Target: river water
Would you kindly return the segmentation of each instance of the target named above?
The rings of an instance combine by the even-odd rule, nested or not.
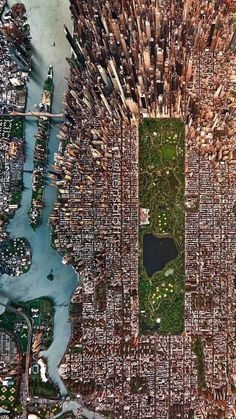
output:
[[[64,266],[59,255],[50,245],[50,227],[48,223],[48,218],[52,210],[56,195],[56,189],[48,184],[45,189],[45,208],[43,213],[41,226],[34,232],[28,222],[27,214],[30,206],[31,194],[31,174],[24,172],[24,184],[25,188],[22,197],[22,205],[8,225],[8,232],[15,237],[26,237],[30,242],[32,249],[32,265],[29,272],[19,277],[10,277],[4,274],[0,279],[0,302],[25,302],[42,296],[51,298],[55,302],[54,337],[51,347],[42,354],[48,361],[48,373],[53,382],[58,385],[62,396],[66,395],[67,391],[58,373],[58,366],[66,350],[71,332],[68,309],[71,295],[77,283],[77,276],[72,267]],[[55,89],[52,109],[52,113],[61,113],[63,109],[63,95],[66,88],[65,77],[69,75],[69,67],[65,59],[70,56],[70,48],[65,38],[63,27],[64,22],[70,29],[72,25],[69,10],[68,0],[24,0],[31,29],[33,52],[33,68],[28,87],[28,93],[27,110],[34,110],[34,104],[40,103],[42,90],[50,63],[54,68],[54,83]],[[25,128],[26,150],[26,159],[24,169],[31,170],[33,165],[34,135],[37,131],[37,121],[27,118]],[[49,144],[49,165],[53,163],[53,157],[58,145],[57,132],[58,134],[57,121],[52,121],[51,134]],[[54,281],[50,281],[46,278],[53,268]],[[16,1],[9,0],[8,3],[11,7]]]

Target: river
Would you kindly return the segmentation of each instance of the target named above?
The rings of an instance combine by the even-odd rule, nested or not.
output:
[[[66,350],[71,334],[71,326],[68,319],[69,315],[68,308],[71,295],[77,283],[77,276],[72,268],[62,264],[61,258],[57,252],[50,247],[50,227],[48,223],[48,218],[52,210],[56,197],[56,189],[48,184],[45,189],[45,206],[43,213],[41,226],[34,232],[28,222],[27,214],[30,206],[31,194],[31,174],[24,172],[24,187],[21,208],[17,210],[14,217],[8,225],[8,232],[15,237],[26,237],[30,242],[32,249],[32,266],[28,273],[15,278],[3,274],[0,279],[0,302],[24,302],[41,297],[48,297],[54,301],[55,309],[53,342],[49,349],[40,354],[47,358],[49,375],[52,380],[59,388],[62,396],[66,395],[67,391],[58,373],[58,366]],[[42,90],[50,63],[54,68],[54,83],[55,89],[52,109],[52,113],[61,113],[63,109],[63,95],[66,88],[65,78],[69,73],[69,67],[65,59],[70,56],[70,48],[64,35],[63,26],[64,22],[70,29],[72,25],[69,9],[69,3],[65,0],[42,0],[38,1],[24,0],[31,30],[33,53],[33,66],[30,80],[27,84],[28,90],[27,110],[33,110],[35,104],[40,103]],[[26,159],[24,169],[31,170],[33,165],[34,135],[37,131],[37,120],[26,119],[25,131],[26,149]],[[51,134],[49,144],[49,165],[53,163],[53,156],[58,146],[57,131],[58,120],[52,122]],[[46,278],[53,268],[54,281],[50,281]],[[16,1],[9,0],[8,3],[11,7]]]

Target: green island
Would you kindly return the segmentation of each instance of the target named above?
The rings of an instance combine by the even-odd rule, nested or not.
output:
[[[47,279],[51,281],[55,280],[54,279],[53,270],[53,268],[50,273],[47,275]]]
[[[140,325],[141,333],[147,334],[157,332],[161,334],[181,334],[184,329],[184,239],[185,230],[184,223],[185,152],[185,133],[184,124],[181,120],[172,118],[156,119],[144,118],[139,127],[139,183],[140,207],[149,210],[149,224],[140,226],[139,292],[140,304]],[[173,239],[178,252],[177,257],[165,265],[164,269],[154,273],[150,278],[143,265],[143,239],[146,234],[151,234],[159,238],[169,238]]]
[[[50,122],[49,118],[43,117],[38,117],[38,131],[35,137],[36,137],[33,162],[34,168],[32,175],[32,196],[28,219],[31,226],[35,231],[41,223],[41,218],[44,202],[44,193],[47,163],[48,159],[48,144],[50,133]],[[40,112],[51,112],[53,93],[54,88],[53,81],[53,68],[50,66],[47,79],[44,84],[42,95],[42,101],[40,105]]]

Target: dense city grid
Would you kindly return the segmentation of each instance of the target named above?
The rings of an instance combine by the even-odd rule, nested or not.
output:
[[[54,167],[55,184],[58,188],[58,197],[50,218],[53,245],[62,255],[64,263],[73,265],[78,274],[78,285],[72,297],[71,312],[73,331],[70,345],[60,368],[60,373],[73,398],[80,394],[85,404],[93,410],[109,417],[141,419],[154,418],[236,418],[235,401],[236,387],[235,336],[235,170],[236,160],[235,149],[236,5],[235,0],[131,0],[69,0],[74,26],[73,35],[65,26],[65,33],[72,48],[72,57],[68,59],[71,71],[65,103],[65,122],[60,132],[60,143]],[[139,123],[145,118],[179,118],[185,122],[185,297],[184,332],[180,335],[141,335],[139,321],[139,237],[140,215],[139,178]],[[2,22],[0,35],[1,75],[0,103],[3,114],[24,110],[26,95],[25,83],[29,70],[29,35],[23,26],[25,9],[21,6],[13,12],[10,21]],[[1,118],[0,169],[0,242],[6,239],[6,224],[19,203],[18,196],[12,202],[12,193],[18,194],[24,158],[21,120]],[[2,357],[0,367],[4,368],[10,353],[14,354],[15,380],[19,382],[17,362],[20,354],[11,337],[1,333]],[[17,62],[13,62],[8,45],[14,46],[14,39],[23,46]],[[28,381],[23,379],[20,390],[26,399]],[[25,243],[25,259],[30,265],[30,251]],[[40,400],[46,406],[47,400]]]
[[[65,30],[74,53],[70,61],[71,75],[66,102],[67,120],[61,133],[61,142],[68,143],[64,153],[58,154],[57,161],[64,179],[60,184],[59,195],[51,220],[57,234],[55,245],[64,255],[65,260],[74,263],[82,280],[73,296],[73,302],[82,304],[82,315],[74,329],[73,343],[79,350],[68,353],[61,367],[61,373],[72,389],[86,395],[87,402],[97,411],[114,413],[114,417],[151,418],[202,417],[233,418],[235,394],[235,293],[234,278],[235,216],[233,210],[235,198],[235,140],[233,115],[235,110],[235,35],[234,28],[236,5],[234,1],[110,1],[71,1],[71,9],[75,25],[73,37]],[[184,119],[186,126],[186,156],[185,297],[185,332],[180,336],[143,336],[139,334],[138,259],[139,200],[138,177],[138,124],[143,117],[172,117]]]

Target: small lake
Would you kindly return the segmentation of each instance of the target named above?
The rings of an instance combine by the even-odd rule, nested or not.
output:
[[[146,271],[150,278],[155,272],[161,271],[165,267],[167,263],[174,259],[178,256],[178,253],[175,242],[172,238],[159,238],[151,234],[145,234],[143,238],[143,264]]]

